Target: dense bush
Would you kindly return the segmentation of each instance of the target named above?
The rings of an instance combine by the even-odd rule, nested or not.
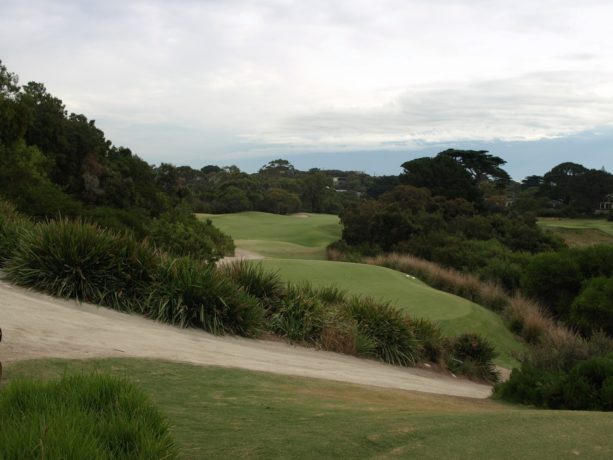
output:
[[[158,247],[175,256],[190,256],[209,261],[215,261],[226,255],[234,254],[234,244],[231,238],[213,226],[211,220],[200,221],[190,212],[186,210],[176,210],[164,214],[152,221],[148,234],[148,239]]]
[[[4,200],[0,199],[0,268],[4,265],[11,256],[18,243],[20,237],[20,233],[27,231],[33,224],[28,218],[18,212],[12,204]]]
[[[601,277],[591,279],[580,294],[574,301],[571,308],[569,322],[575,326],[585,335],[590,335],[594,329],[600,329],[611,336],[613,336],[613,278],[608,278]]]
[[[106,376],[98,375],[80,376],[76,375],[45,383],[29,381],[13,381],[0,391],[0,459],[33,459],[38,458],[61,459],[176,459],[177,451],[167,423],[145,395],[131,383]]]
[[[115,233],[84,222],[63,219],[35,225],[21,234],[20,240],[5,268],[7,278],[17,284],[44,291],[56,296],[74,298],[80,300],[97,303],[119,309],[131,309],[151,282],[157,266],[158,257],[154,251],[144,243],[139,243],[129,235]]]
[[[450,340],[448,345],[449,351],[447,358],[447,365],[452,371],[480,379],[485,381],[496,382],[498,379],[498,373],[493,363],[493,359],[497,356],[494,346],[484,338],[477,334],[471,333],[465,333]]]
[[[228,333],[246,336],[257,336],[261,331],[264,311],[258,299],[250,295],[212,266],[190,257],[176,258],[165,257],[162,262],[146,301],[147,308],[145,313],[159,320],[179,325],[183,327],[197,327],[216,334]]]
[[[600,410],[609,411],[613,410],[613,353],[606,356],[589,358],[578,363],[568,372],[557,370],[537,368],[525,362],[520,369],[514,369],[509,380],[497,386],[495,392],[496,396],[509,401],[554,409],[591,410]]]
[[[238,260],[228,264],[224,264],[221,268],[222,272],[245,290],[249,294],[259,299],[267,311],[272,314],[275,311],[285,294],[285,287],[277,272],[270,272],[265,270],[260,263],[254,263],[243,260]]]
[[[419,344],[411,327],[410,323],[402,312],[386,303],[380,303],[370,298],[352,297],[345,306],[349,316],[357,322],[358,333],[373,344],[373,355],[384,361],[392,364],[411,365],[418,361]]]
[[[326,308],[324,303],[316,296],[311,293],[307,286],[289,286],[286,294],[276,310],[270,315],[269,324],[271,331],[294,342],[300,342],[314,344],[318,344],[324,327],[324,321]]]
[[[603,329],[611,334],[613,330],[613,304],[610,300],[611,288],[607,279],[613,275],[613,247],[605,245],[598,245],[586,248],[576,248],[554,253],[536,255],[527,266],[521,284],[523,293],[534,298],[547,307],[554,316],[565,321],[570,326],[578,329],[585,335],[590,335],[594,330]]]
[[[525,294],[534,298],[549,308],[555,316],[563,318],[567,317],[573,300],[581,289],[582,275],[578,261],[569,253],[565,253],[556,253],[542,254],[534,257],[527,267],[522,278],[522,290]]]

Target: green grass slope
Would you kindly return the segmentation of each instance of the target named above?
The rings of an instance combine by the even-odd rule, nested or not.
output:
[[[260,262],[267,269],[277,271],[284,280],[299,283],[306,280],[317,286],[335,285],[351,294],[358,294],[388,301],[401,308],[413,317],[421,317],[436,321],[441,325],[444,333],[451,335],[467,332],[477,332],[483,334],[493,343],[500,354],[497,363],[506,367],[517,364],[512,354],[522,351],[523,347],[505,326],[499,315],[463,298],[431,288],[424,283],[395,270],[371,265],[326,261],[267,259]]]
[[[606,413],[535,410],[518,408],[486,400],[475,400],[377,388],[229,369],[145,360],[114,359],[85,361],[29,361],[12,364],[6,369],[5,378],[29,377],[52,378],[67,374],[96,370],[118,376],[126,376],[137,383],[153,400],[171,424],[181,458],[190,459],[209,458],[213,459],[246,458],[256,459],[287,458],[321,459],[326,458],[411,458],[430,459],[453,458],[488,459],[494,458],[549,459],[577,458],[606,459],[613,457],[613,417]]]
[[[410,278],[400,272],[370,265],[325,261],[325,249],[328,244],[340,238],[342,229],[337,215],[303,214],[283,216],[259,212],[245,212],[240,213],[218,215],[200,214],[199,218],[209,218],[223,231],[231,235],[238,247],[258,253],[268,258],[262,261],[266,268],[279,271],[283,279],[297,283],[308,281],[317,286],[335,285],[351,294],[358,294],[388,301],[402,308],[410,315],[438,321],[446,334],[453,335],[465,332],[479,332],[492,341],[500,355],[496,362],[506,368],[518,364],[512,355],[523,350],[523,346],[507,329],[498,315],[487,309],[459,297],[433,289],[421,282]]]
[[[572,219],[550,218],[541,218],[537,222],[541,227],[561,237],[570,246],[587,246],[595,244],[613,244],[613,222],[608,221],[601,219]]]
[[[209,214],[197,214],[200,219],[209,219],[220,229],[233,237],[237,246],[244,249],[256,252],[267,257],[319,259],[325,259],[325,249],[328,244],[339,239],[341,235],[342,228],[337,216],[324,214],[309,214],[303,213],[285,216],[259,212],[244,212],[242,213],[217,215]]]

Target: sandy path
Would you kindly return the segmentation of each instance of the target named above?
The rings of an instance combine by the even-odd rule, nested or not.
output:
[[[395,367],[373,361],[274,342],[231,337],[219,337],[197,330],[186,330],[148,320],[139,316],[120,313],[109,309],[54,298],[0,282],[0,326],[3,331],[3,339],[0,345],[0,360],[4,362],[44,357],[79,358],[106,357],[146,357],[208,365],[216,365],[384,387],[485,399],[491,393],[490,387],[465,380],[444,376],[426,370]]]
[[[235,255],[222,258],[216,263],[219,265],[230,263],[234,261],[241,260],[256,260],[263,259],[263,256],[254,252],[239,248],[235,248]]]

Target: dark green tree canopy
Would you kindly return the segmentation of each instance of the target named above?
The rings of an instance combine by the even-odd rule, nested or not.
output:
[[[484,181],[492,181],[500,186],[504,186],[508,184],[510,180],[509,174],[500,167],[507,162],[500,157],[489,154],[487,150],[464,150],[448,149],[438,154],[438,156],[445,156],[453,159],[462,165],[477,183]]]
[[[449,156],[445,155],[439,155],[433,158],[425,157],[409,161],[402,164],[404,171],[400,178],[402,183],[416,187],[421,187],[429,189],[434,196],[443,196],[449,198],[463,198],[472,202],[478,202],[482,200],[482,195],[474,179],[471,175],[460,163]]]

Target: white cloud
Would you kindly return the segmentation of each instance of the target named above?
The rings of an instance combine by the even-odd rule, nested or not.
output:
[[[323,0],[296,1],[286,0],[84,1],[0,0],[0,59],[23,79],[41,81],[72,110],[91,116],[115,143],[131,146],[144,156],[161,156],[164,150],[215,160],[219,155],[241,155],[261,149],[394,148],[429,141],[448,141],[468,139],[534,139],[562,135],[607,125],[613,117],[613,39],[610,29],[613,5],[610,1],[544,0],[540,1],[476,0],[411,1]]]

